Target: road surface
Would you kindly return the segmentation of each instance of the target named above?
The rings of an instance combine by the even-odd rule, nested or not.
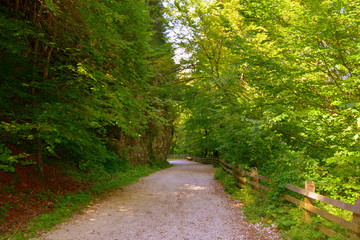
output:
[[[82,214],[77,214],[67,222],[61,224],[54,230],[37,239],[44,240],[106,240],[211,240],[278,240],[282,239],[271,229],[262,227],[258,224],[250,224],[245,219],[236,203],[230,199],[224,192],[222,186],[213,179],[214,169],[208,165],[204,165],[185,160],[170,161],[174,166],[146,177],[133,184],[115,192],[104,200],[84,210]]]

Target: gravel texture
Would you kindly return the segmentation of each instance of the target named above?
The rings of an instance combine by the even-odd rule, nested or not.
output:
[[[231,200],[224,192],[222,186],[213,179],[214,169],[208,165],[204,165],[185,160],[170,161],[174,166],[141,179],[136,183],[115,192],[104,200],[84,210],[84,212],[75,216],[65,223],[61,224],[54,230],[37,239],[48,240],[105,239],[110,240],[188,240],[247,240],[258,239],[281,240],[273,228],[264,228],[257,224],[251,224],[247,222],[239,209],[238,203]]]

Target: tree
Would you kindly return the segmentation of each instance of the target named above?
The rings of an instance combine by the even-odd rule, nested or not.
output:
[[[348,197],[353,199],[357,194],[359,167],[358,161],[359,151],[357,119],[359,114],[358,68],[359,22],[356,17],[359,12],[359,4],[352,1],[244,1],[206,1],[202,2],[188,0],[168,5],[174,12],[172,17],[177,24],[185,25],[192,38],[182,40],[181,46],[189,51],[191,71],[189,79],[199,79],[191,82],[190,94],[197,97],[189,97],[187,117],[184,124],[182,136],[187,137],[196,135],[203,126],[211,130],[206,137],[208,145],[194,144],[194,153],[202,153],[210,144],[213,151],[219,151],[226,159],[256,167],[270,174],[279,173],[280,166],[289,165],[298,172],[300,178],[310,176],[321,181],[334,181],[347,182],[352,190]],[[337,191],[339,195],[348,190],[327,188],[327,191]],[[204,136],[197,134],[197,138],[191,142],[201,142]],[[351,168],[351,176],[343,173]],[[313,173],[316,168],[318,176]]]

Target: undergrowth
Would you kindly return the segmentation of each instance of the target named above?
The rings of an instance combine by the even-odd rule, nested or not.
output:
[[[157,165],[138,165],[134,166],[128,166],[127,171],[122,171],[110,173],[103,171],[92,172],[85,174],[71,172],[77,177],[77,179],[88,183],[91,177],[91,186],[85,191],[81,191],[71,194],[69,193],[62,196],[57,196],[58,198],[57,202],[52,210],[35,218],[30,222],[26,231],[21,231],[13,233],[7,233],[0,235],[0,239],[23,240],[36,237],[41,233],[54,227],[55,225],[64,221],[78,211],[92,204],[99,198],[105,197],[106,193],[130,184],[136,181],[140,178],[148,175],[168,166],[162,165],[161,167]],[[45,197],[44,194],[38,197]]]
[[[235,194],[238,190],[237,186],[236,181],[233,177],[225,173],[222,169],[219,168],[215,170],[214,178],[217,180],[224,186],[225,191],[231,194]]]
[[[240,200],[243,204],[242,209],[248,221],[252,223],[262,223],[264,227],[272,226],[278,228],[282,233],[282,237],[288,240],[339,240],[345,238],[341,236],[328,237],[318,230],[318,223],[325,225],[331,225],[332,229],[339,227],[335,225],[325,221],[319,217],[315,216],[311,217],[311,222],[307,223],[304,222],[304,210],[294,205],[287,202],[278,196],[278,194],[273,194],[269,193],[267,198],[261,198],[260,195],[254,194],[250,186],[240,189],[237,186],[236,179],[219,168],[215,172],[214,178],[218,180],[223,185],[226,192],[230,193],[233,199]],[[339,228],[338,232],[343,232]]]

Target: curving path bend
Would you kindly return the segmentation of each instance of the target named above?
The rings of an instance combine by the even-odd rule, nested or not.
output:
[[[282,239],[272,229],[261,227],[257,224],[249,224],[244,218],[236,203],[230,200],[224,192],[221,186],[213,179],[214,169],[208,165],[204,165],[185,160],[170,161],[174,166],[141,179],[140,181],[115,192],[103,201],[88,208],[82,213],[75,216],[65,223],[61,224],[54,230],[37,239],[42,240],[154,240],[276,240]]]

